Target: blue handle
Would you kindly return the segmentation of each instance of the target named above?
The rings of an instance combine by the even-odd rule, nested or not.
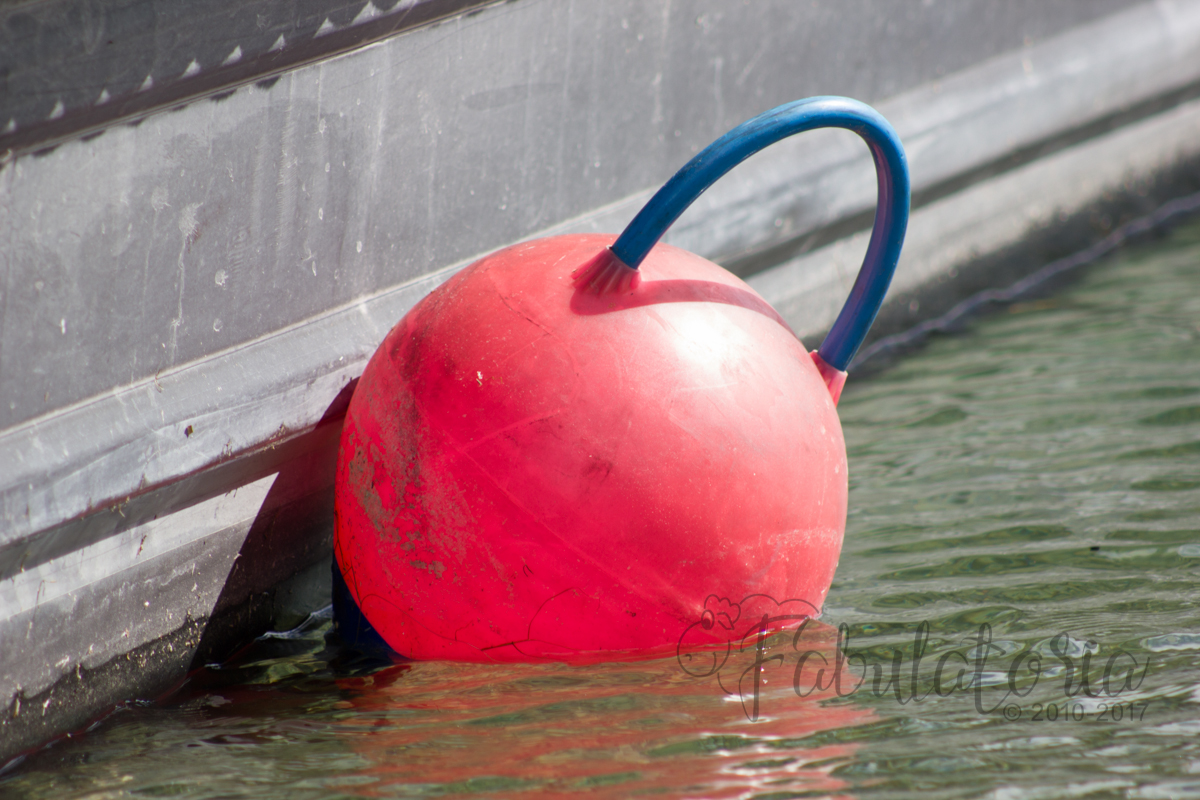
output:
[[[831,96],[809,98],[781,105],[737,126],[694,157],[661,188],[631,222],[610,249],[625,264],[636,269],[672,223],[705,190],[736,165],[763,148],[792,135],[824,126],[848,129],[865,139],[873,155],[878,179],[878,199],[872,234],[864,261],[849,298],[817,352],[825,362],[843,372],[862,343],[879,310],[895,270],[903,243],[909,214],[910,182],[905,154],[898,137],[888,122],[871,107],[851,99]]]

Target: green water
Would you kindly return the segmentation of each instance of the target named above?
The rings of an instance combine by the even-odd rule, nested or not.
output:
[[[692,678],[675,659],[591,667],[412,664],[371,670],[331,660],[321,619],[291,637],[261,640],[237,664],[199,675],[171,702],[117,712],[83,737],[55,745],[0,779],[3,797],[385,798],[430,796],[753,797],[1200,797],[1200,223],[1153,245],[1130,249],[1097,266],[1063,293],[977,320],[962,334],[937,339],[886,373],[850,385],[841,403],[851,465],[850,515],[844,552],[822,623],[797,644],[787,635],[737,653],[716,676]],[[803,651],[831,660],[834,629],[843,624],[851,659],[843,686],[811,690],[813,668],[792,683]],[[861,673],[882,679],[850,691]],[[751,690],[760,677],[756,722]],[[925,652],[914,670],[918,637]]]

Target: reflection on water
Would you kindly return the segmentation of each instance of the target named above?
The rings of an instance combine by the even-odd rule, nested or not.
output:
[[[234,665],[200,674],[170,703],[118,712],[82,738],[54,746],[0,780],[0,795],[33,798],[155,796],[226,797],[596,796],[797,797],[1200,797],[1200,225],[1193,224],[1152,247],[1131,250],[1099,266],[1061,295],[1012,307],[930,345],[886,373],[849,386],[840,406],[851,462],[850,518],[842,561],[820,625],[749,645],[711,675],[671,659],[584,667],[400,664],[374,668],[341,662],[326,646],[322,619],[292,636],[263,639]],[[838,636],[844,645],[843,682],[833,681]]]

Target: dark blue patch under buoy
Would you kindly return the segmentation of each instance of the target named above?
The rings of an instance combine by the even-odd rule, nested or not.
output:
[[[366,655],[394,658],[398,655],[388,644],[362,613],[347,585],[335,556],[332,563],[332,600],[334,628],[343,645]]]

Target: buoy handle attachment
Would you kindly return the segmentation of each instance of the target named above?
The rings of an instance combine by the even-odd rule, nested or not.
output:
[[[827,126],[854,131],[867,142],[874,160],[878,184],[877,206],[872,234],[864,261],[848,299],[817,352],[823,363],[843,374],[862,343],[881,306],[898,261],[906,231],[910,201],[910,181],[905,153],[896,132],[878,112],[862,103],[845,97],[823,96],[786,103],[738,125],[693,158],[668,181],[639,212],[610,249],[626,266],[636,269],[667,229],[700,194],[736,165],[771,144],[798,133]]]

